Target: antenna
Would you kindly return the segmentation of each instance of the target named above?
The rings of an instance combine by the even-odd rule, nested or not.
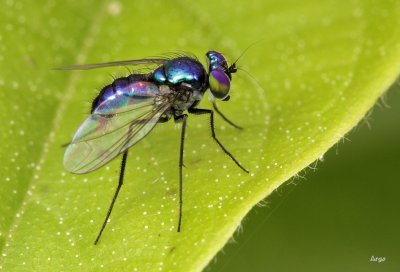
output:
[[[236,64],[241,57],[252,47],[258,43],[259,43],[264,39],[261,39],[249,45],[239,56],[228,68],[227,71],[229,75],[232,73],[236,73],[237,69]]]
[[[259,43],[264,39],[261,39],[249,45],[239,56],[233,63],[231,66],[236,65],[237,61],[252,47],[258,43]]]

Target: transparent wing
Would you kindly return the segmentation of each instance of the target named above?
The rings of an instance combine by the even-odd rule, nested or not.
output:
[[[104,101],[85,121],[78,130],[66,151],[64,157],[64,165],[67,170],[74,173],[85,173],[90,172],[104,165],[136,143],[148,134],[157,123],[161,115],[171,106],[175,99],[172,93],[160,93],[155,96],[143,97],[131,97],[124,95],[118,95],[113,99]]]
[[[128,60],[120,61],[116,61],[103,63],[91,64],[75,65],[59,67],[53,68],[56,70],[85,70],[101,68],[108,67],[118,66],[139,65],[146,65],[150,64],[159,65],[163,64],[169,59],[165,58],[149,58],[147,59]]]

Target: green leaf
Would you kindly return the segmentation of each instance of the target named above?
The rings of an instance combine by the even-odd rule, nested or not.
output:
[[[281,184],[322,155],[358,122],[396,78],[400,70],[400,27],[400,3],[396,1],[354,1],[350,3],[334,1],[254,1],[250,4],[240,1],[157,2],[153,1],[84,1],[80,3],[71,0],[60,2],[22,2],[6,1],[1,11],[0,82],[0,114],[3,124],[0,134],[2,144],[1,149],[0,226],[2,255],[0,265],[4,271],[79,271],[83,270],[172,271],[201,271],[231,236],[249,210]],[[115,189],[120,162],[116,160],[96,172],[79,176],[67,173],[62,166],[63,144],[69,141],[75,131],[88,114],[91,100],[101,87],[112,80],[109,75],[127,75],[126,69],[62,72],[49,70],[54,66],[146,57],[177,50],[193,52],[200,57],[211,48],[221,51],[231,60],[237,58],[246,47],[259,40],[238,62],[258,83],[241,70],[234,75],[231,101],[220,103],[220,110],[246,129],[238,131],[217,118],[217,136],[252,174],[247,176],[211,140],[207,118],[190,115],[185,150],[183,228],[181,234],[176,232],[178,204],[178,167],[180,126],[172,123],[162,124],[130,151],[125,182],[110,221],[98,246],[93,244]],[[201,107],[211,107],[207,101],[203,101]]]

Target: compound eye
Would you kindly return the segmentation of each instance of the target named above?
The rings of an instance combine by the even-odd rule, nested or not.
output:
[[[214,70],[210,72],[209,77],[209,84],[210,90],[213,96],[216,98],[220,100],[224,100],[225,98],[229,96],[230,86],[230,80],[227,74],[224,72],[220,70]]]

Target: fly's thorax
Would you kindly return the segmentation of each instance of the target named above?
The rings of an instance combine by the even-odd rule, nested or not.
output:
[[[160,103],[165,103],[165,97],[168,96],[166,97],[170,96],[170,99],[174,99],[174,94],[173,96],[172,91],[170,87],[166,85],[162,85],[158,86],[159,93],[157,97],[156,95],[155,101],[155,104],[158,105],[162,104]]]
[[[191,107],[194,103],[200,100],[204,92],[201,92],[197,90],[194,90],[184,86],[182,86],[176,90],[175,91],[179,92],[179,94],[176,99],[173,105],[174,110],[178,111],[182,111],[186,110]]]
[[[159,88],[159,92],[162,94],[167,94],[172,92],[171,88],[167,85],[160,85]]]
[[[188,86],[193,89],[205,89],[207,85],[207,73],[205,69],[201,63],[197,60],[193,58],[187,57],[178,57],[168,61],[163,65],[154,70],[150,77],[156,82],[160,84],[165,84],[177,86],[184,84]]]

